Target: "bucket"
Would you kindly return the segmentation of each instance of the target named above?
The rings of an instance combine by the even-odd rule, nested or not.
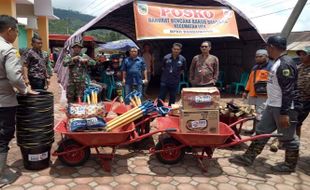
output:
[[[54,129],[53,131],[54,121],[53,94],[49,92],[43,91],[39,91],[40,93],[36,95],[18,95],[17,98],[19,105],[17,109],[16,118],[16,131],[17,143],[21,150],[23,156],[24,168],[31,170],[40,170],[49,167],[50,157],[50,152],[51,146],[54,141]]]
[[[21,151],[23,159],[24,167],[25,169],[30,170],[41,170],[49,167],[50,161],[50,157],[51,145],[41,145],[43,146],[31,147],[24,147],[20,146]]]

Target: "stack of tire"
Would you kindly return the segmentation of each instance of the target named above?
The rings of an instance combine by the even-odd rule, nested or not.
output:
[[[50,159],[50,152],[52,144],[54,141],[54,109],[53,94],[49,92],[43,91],[39,91],[39,94],[35,95],[18,95],[17,97],[19,105],[17,109],[16,120],[16,129],[17,143],[20,147],[23,157],[24,167],[29,170],[40,170],[49,167]]]

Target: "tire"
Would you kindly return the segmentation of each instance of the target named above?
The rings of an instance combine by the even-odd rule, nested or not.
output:
[[[64,164],[68,166],[80,166],[84,164],[89,158],[90,154],[90,148],[88,147],[84,149],[82,149],[82,150],[58,156],[59,160]],[[57,151],[59,153],[60,153],[73,150],[78,149],[82,147],[82,145],[71,139],[67,139],[62,142],[61,142]]]
[[[160,152],[156,153],[156,158],[162,163],[172,165],[177,163],[182,160],[185,154],[185,149],[183,148],[179,149]],[[163,150],[167,149],[174,148],[181,145],[178,141],[170,137],[162,139],[162,142],[159,141],[156,145],[155,148],[155,150]]]

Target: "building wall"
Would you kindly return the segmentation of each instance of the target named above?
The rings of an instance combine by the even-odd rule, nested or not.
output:
[[[18,27],[19,32],[18,35],[18,44],[19,48],[27,48],[27,32],[24,26],[20,25]]]

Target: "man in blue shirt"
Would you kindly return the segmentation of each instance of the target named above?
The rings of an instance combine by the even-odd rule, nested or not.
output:
[[[143,84],[148,82],[147,79],[147,74],[146,65],[143,59],[144,58],[139,57],[138,54],[138,49],[135,47],[131,47],[129,53],[129,57],[128,57],[124,59],[121,68],[122,73],[123,71],[123,84],[125,84],[125,95],[127,95],[132,91],[135,89],[139,92],[142,93]],[[142,79],[142,73],[144,76],[145,80]]]
[[[182,48],[182,44],[178,43],[174,43],[172,47],[172,53],[168,54],[164,57],[162,71],[160,87],[160,90],[159,99],[164,101],[166,97],[167,93],[169,93],[169,106],[175,103],[176,99],[177,88],[180,80],[180,74],[186,70],[186,59],[181,55],[180,55]],[[158,105],[161,105],[160,101]]]

